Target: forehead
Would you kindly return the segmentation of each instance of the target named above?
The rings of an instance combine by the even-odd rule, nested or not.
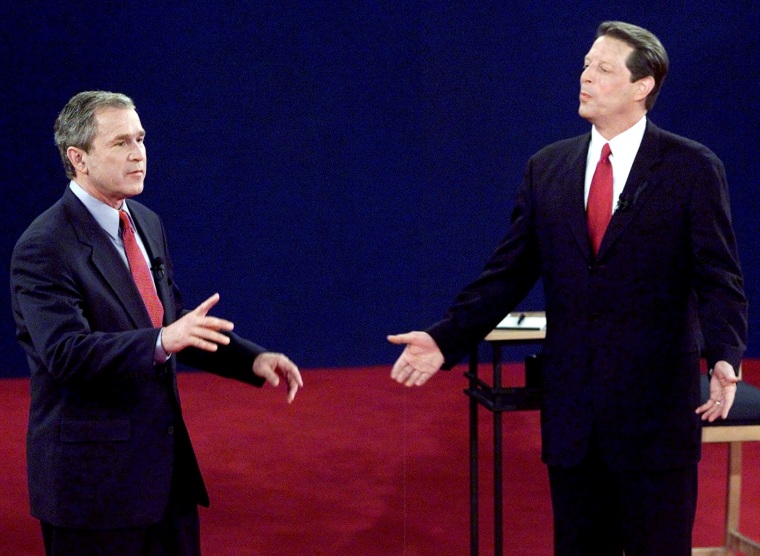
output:
[[[602,61],[624,65],[628,57],[634,50],[632,46],[621,40],[608,36],[601,36],[595,40],[586,57],[588,59],[595,59]]]
[[[96,110],[94,117],[96,126],[96,135],[94,136],[107,139],[122,135],[139,135],[145,133],[137,113],[133,108],[125,108],[108,107]]]

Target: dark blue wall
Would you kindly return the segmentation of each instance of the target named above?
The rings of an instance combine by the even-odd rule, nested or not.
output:
[[[651,117],[658,125],[707,144],[724,160],[731,185],[735,221],[751,305],[751,325],[759,322],[760,247],[757,242],[759,130],[760,7],[753,1],[630,2],[451,2],[225,2],[210,0],[194,6],[153,6],[104,2],[9,2],[0,7],[0,33],[3,224],[1,250],[4,283],[12,246],[28,223],[61,195],[66,182],[52,139],[52,124],[59,110],[76,91],[95,88],[120,91],[133,97],[148,134],[149,173],[141,200],[164,217],[180,284],[190,305],[219,290],[223,299],[216,313],[233,319],[239,331],[273,349],[286,351],[303,367],[389,364],[399,351],[385,342],[385,334],[423,327],[437,319],[459,289],[474,276],[506,228],[513,196],[527,158],[544,144],[588,129],[576,113],[579,69],[600,20],[621,19],[643,25],[659,35],[671,55],[672,71]],[[0,336],[5,357],[0,374],[26,374],[26,366],[15,342],[8,294],[0,296]],[[753,325],[749,354],[760,356],[759,333]],[[524,307],[541,308],[538,289]]]

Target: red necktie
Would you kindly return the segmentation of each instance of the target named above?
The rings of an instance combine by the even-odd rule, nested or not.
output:
[[[133,278],[148,311],[152,322],[155,327],[161,327],[164,313],[162,305],[157,295],[150,271],[136,240],[135,234],[128,215],[124,210],[120,210],[119,215],[125,252]]]
[[[608,142],[603,148],[591,182],[587,204],[587,218],[588,230],[594,254],[597,253],[612,214],[613,178],[612,168],[609,158],[611,152]]]

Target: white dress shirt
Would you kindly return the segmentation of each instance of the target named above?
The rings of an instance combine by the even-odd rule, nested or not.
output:
[[[608,141],[592,125],[591,139],[587,155],[585,179],[584,206],[587,206],[590,185],[604,144],[609,143],[611,152],[609,159],[613,170],[613,186],[612,213],[616,210],[619,199],[629,175],[635,158],[641,144],[646,127],[646,115],[630,128]]]

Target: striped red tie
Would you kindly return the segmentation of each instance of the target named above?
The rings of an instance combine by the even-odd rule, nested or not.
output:
[[[136,240],[135,234],[128,215],[124,210],[120,210],[119,215],[125,252],[133,278],[150,316],[153,326],[158,327],[162,326],[164,312],[163,307],[157,295],[150,271]]]
[[[607,142],[603,148],[591,182],[587,204],[587,219],[588,231],[593,251],[597,254],[605,232],[611,218],[612,210],[613,184],[613,173],[609,157],[611,153],[610,147]]]

